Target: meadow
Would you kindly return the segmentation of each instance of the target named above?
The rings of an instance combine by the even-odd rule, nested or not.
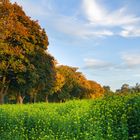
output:
[[[35,104],[15,105],[0,105],[0,140],[129,140],[140,140],[140,94],[130,94],[125,96],[118,96],[116,95],[108,97],[92,100],[77,100],[69,101],[65,103],[39,103]]]

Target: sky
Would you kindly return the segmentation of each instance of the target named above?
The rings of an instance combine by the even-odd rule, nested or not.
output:
[[[80,68],[79,69],[88,79],[93,80],[103,85],[109,85],[112,90],[119,89],[122,85],[122,84],[126,83],[132,86],[140,82],[140,10],[139,6],[140,4],[140,0],[11,0],[11,2],[16,2],[21,5],[24,10],[28,16],[35,20],[38,20],[41,27],[45,29],[49,39],[49,52],[55,57],[59,64],[67,65]]]

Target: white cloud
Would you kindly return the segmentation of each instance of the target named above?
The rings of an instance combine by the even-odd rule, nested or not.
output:
[[[99,22],[100,23],[103,19],[105,15],[106,11],[104,10],[102,6],[98,5],[94,0],[83,0],[83,7],[87,16],[87,18],[91,21]]]
[[[137,25],[140,24],[140,17],[137,16],[133,14],[130,14],[127,9],[123,7],[114,11],[108,11],[102,4],[98,4],[97,1],[98,0],[82,0],[83,8],[86,15],[86,19],[87,17],[88,21],[81,20],[78,16],[70,16],[62,15],[58,12],[59,13],[54,13],[54,15],[52,15],[52,19],[54,19],[51,24],[58,30],[68,35],[77,36],[75,37],[85,38],[100,37],[118,35],[124,37],[139,37],[140,35],[140,27]],[[119,31],[115,32],[115,27],[119,27]],[[132,27],[133,25],[133,29],[128,29],[128,27]]]
[[[106,68],[110,69],[112,66],[112,64],[108,62],[103,61],[98,59],[96,59],[90,58],[92,59],[87,58],[85,60],[84,58],[85,65],[85,69],[102,69]]]
[[[47,25],[60,32],[74,37],[78,37],[83,39],[87,38],[91,38],[108,36],[112,36],[113,34],[113,32],[107,29],[99,29],[95,28],[88,23],[80,19],[74,15],[69,16],[65,15],[65,12],[63,15],[58,12],[60,11],[56,11],[56,9],[55,5],[52,0],[42,0],[38,2],[29,1],[25,0],[24,2],[21,0],[12,0],[12,2],[16,2],[21,5],[28,15],[35,19],[35,18],[39,18],[39,20],[43,20]]]
[[[96,27],[97,26],[102,27],[111,28],[112,32],[114,32],[114,29],[112,28],[119,27],[120,29],[120,31],[116,33],[115,31],[114,35],[119,35],[123,37],[140,37],[140,27],[138,26],[140,23],[140,17],[139,17],[134,14],[130,14],[132,13],[127,11],[129,10],[125,7],[122,7],[119,9],[112,11],[107,10],[107,8],[105,8],[103,4],[97,2],[97,0],[83,0],[83,5],[84,13],[86,17],[91,24]],[[127,28],[131,26],[132,27],[133,25],[133,29]]]
[[[128,12],[128,8],[122,7],[113,11],[109,11],[104,5],[103,3],[97,3],[100,1],[94,0],[81,0],[82,4],[82,9],[76,9],[78,10],[80,14],[76,15],[76,10],[74,15],[67,15],[64,13],[60,13],[59,8],[62,8],[60,7],[56,8],[55,1],[56,0],[43,0],[37,1],[27,0],[21,1],[23,0],[12,0],[12,2],[16,2],[20,4],[29,16],[30,16],[34,19],[36,18],[45,22],[47,27],[49,26],[60,32],[74,37],[85,38],[92,38],[117,35],[124,37],[140,37],[140,26],[138,26],[140,23],[140,17],[136,16],[135,14],[131,14],[131,12]],[[115,32],[115,27],[119,27],[119,31]],[[89,21],[82,19],[84,18],[79,18],[85,16],[88,20]],[[133,29],[127,28],[131,26],[132,27],[133,25]]]
[[[126,9],[127,8],[123,7],[114,11],[108,11],[105,7],[98,3],[97,4],[97,0],[83,0],[83,8],[87,18],[91,23],[95,25],[108,26],[118,26],[125,25],[136,24],[140,21],[140,17],[136,17],[138,16],[132,14],[128,14]]]
[[[131,68],[131,67],[135,67],[140,66],[140,55],[138,54],[134,54],[126,53],[122,55],[122,59],[125,65],[126,65]]]
[[[71,17],[59,15],[57,15],[52,22],[52,23],[56,29],[66,34],[75,36],[83,38],[101,37],[106,36],[112,36],[113,34],[114,33],[109,30],[105,29],[98,29],[94,28],[88,24],[84,23],[75,17]]]
[[[93,69],[91,70],[102,69],[111,70],[112,72],[112,70],[117,72],[124,71],[128,72],[129,71],[136,71],[140,69],[140,57],[139,53],[121,53],[120,61],[122,62],[111,63],[113,62],[109,61],[105,61],[98,59],[90,58],[86,58],[84,59],[85,65],[85,67],[83,68],[88,69]],[[137,77],[139,76],[138,74]]]
[[[126,37],[140,37],[140,27],[131,26],[128,26],[124,27],[124,28],[120,33],[121,36]]]

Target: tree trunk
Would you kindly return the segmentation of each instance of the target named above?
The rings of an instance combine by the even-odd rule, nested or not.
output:
[[[31,95],[30,97],[30,103],[34,102],[33,101],[33,97]]]
[[[36,98],[37,100],[36,93],[33,98],[33,102],[36,103]]]
[[[1,105],[4,104],[4,94],[0,93],[0,103]]]
[[[9,86],[5,87],[1,87],[3,88],[0,90],[0,104],[4,104],[4,98],[6,94],[7,96],[8,87]]]
[[[48,103],[48,96],[47,94],[45,99],[46,103]]]
[[[24,96],[23,98],[20,94],[18,95],[17,96],[17,104],[23,104]]]

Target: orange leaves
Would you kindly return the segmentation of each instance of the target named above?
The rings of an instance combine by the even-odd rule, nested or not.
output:
[[[56,93],[59,92],[64,85],[65,83],[65,79],[63,75],[58,72],[57,71],[55,78],[55,82],[53,86],[54,87],[52,87],[50,92],[52,93]]]
[[[64,77],[64,84],[61,88],[59,94],[59,99],[61,96],[61,99],[76,98],[81,98],[79,99],[86,98],[96,98],[102,96],[104,93],[104,89],[99,85],[101,84],[95,83],[97,82],[87,80],[84,75],[80,72],[77,72],[77,68],[70,67],[68,66],[64,66],[62,65],[57,67],[58,72]]]
[[[104,91],[103,87],[100,87],[102,86],[94,81],[87,81],[89,82],[91,91],[90,96],[92,98],[96,98],[101,96],[104,95]]]
[[[36,48],[36,46],[45,49],[47,49],[48,44],[48,40],[47,36],[45,32],[39,25],[37,21],[35,21],[31,20],[28,16],[27,17],[21,7],[16,4],[13,4],[13,5],[9,3],[10,4],[0,6],[0,39],[2,36],[2,39],[6,40],[10,45],[15,46],[22,46],[27,44],[29,45],[25,47],[32,46],[31,44],[34,44],[34,48]]]
[[[36,90],[36,94],[40,93],[46,95],[56,93],[60,94],[56,94],[60,99],[81,98],[79,99],[86,98],[92,98],[94,94],[94,96],[99,96],[103,94],[103,90],[100,85],[92,81],[88,81],[82,73],[78,72],[78,68],[71,67],[67,66],[61,66],[55,67],[56,63],[55,59],[51,55],[46,52],[46,50],[49,44],[47,36],[45,30],[41,28],[37,21],[31,20],[24,12],[21,7],[16,4],[11,4],[9,3],[5,5],[0,5],[0,73],[2,78],[5,73],[7,73],[7,79],[10,77],[13,81],[9,83],[13,89],[20,90],[27,89],[28,91],[32,88]]]

